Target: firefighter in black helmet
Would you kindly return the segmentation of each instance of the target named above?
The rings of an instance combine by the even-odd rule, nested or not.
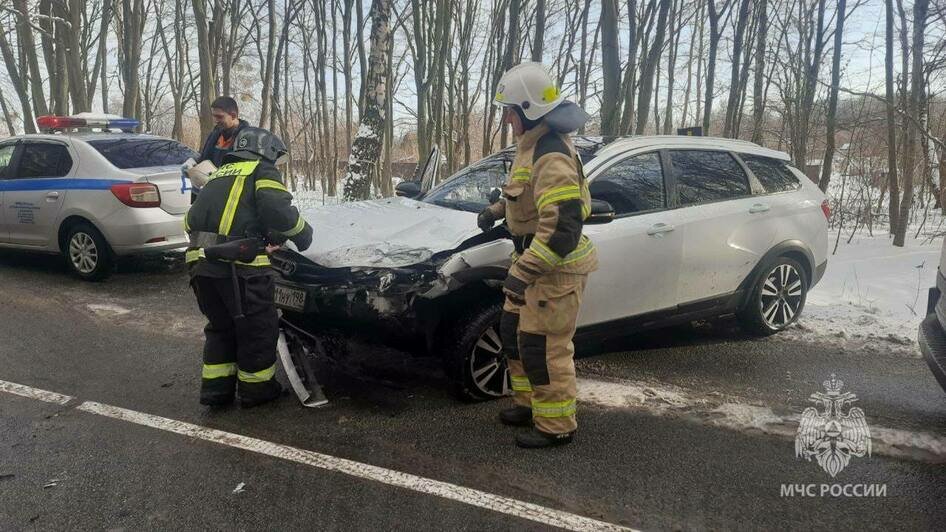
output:
[[[215,406],[231,404],[238,390],[242,407],[250,407],[276,399],[281,394],[281,385],[274,379],[278,333],[278,316],[274,301],[274,278],[277,274],[270,266],[268,254],[290,239],[301,252],[311,245],[313,231],[291,204],[292,198],[274,163],[288,151],[282,140],[265,129],[248,127],[241,130],[234,140],[233,151],[227,154],[221,167],[214,172],[186,216],[185,225],[191,242],[186,254],[193,288],[201,311],[207,318],[200,399],[201,404]],[[221,249],[240,249],[241,253],[231,256]]]

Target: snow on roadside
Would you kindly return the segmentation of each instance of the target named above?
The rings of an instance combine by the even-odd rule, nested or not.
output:
[[[875,353],[895,354],[920,357],[916,344],[916,330],[926,311],[927,291],[934,284],[943,240],[909,239],[903,248],[894,247],[886,233],[873,236],[857,234],[849,245],[843,239],[836,254],[829,257],[827,270],[824,277],[810,293],[804,310],[798,322],[788,334],[806,340],[828,341],[846,349]]]

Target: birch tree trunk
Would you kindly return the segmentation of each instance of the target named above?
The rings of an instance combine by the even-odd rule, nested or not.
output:
[[[389,26],[392,0],[373,0],[369,16],[372,22],[370,51],[367,78],[366,104],[357,136],[353,143],[344,188],[344,196],[347,201],[366,199],[371,196],[371,185],[372,175],[380,160],[385,123],[385,104],[387,63],[389,58],[388,47],[391,46]]]

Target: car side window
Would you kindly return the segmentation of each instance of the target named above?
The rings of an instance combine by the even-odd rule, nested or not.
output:
[[[9,145],[0,146],[0,179],[7,177],[7,172],[12,160],[16,145],[14,144],[7,144]]]
[[[665,188],[659,153],[653,152],[634,156],[617,162],[598,175],[589,185],[592,198],[609,202],[618,216],[665,208]]]
[[[798,179],[787,166],[785,162],[772,158],[753,155],[740,154],[740,158],[745,162],[747,166],[763,186],[766,192],[770,193],[786,191],[797,190],[801,186]]]
[[[712,202],[745,196],[751,194],[746,173],[730,153],[721,151],[697,150],[670,150],[672,167],[675,180],[679,203],[683,206]]]
[[[15,175],[8,176],[15,179],[31,178],[47,178],[62,177],[68,174],[72,167],[73,162],[66,146],[56,143],[26,143],[21,145],[23,152]]]

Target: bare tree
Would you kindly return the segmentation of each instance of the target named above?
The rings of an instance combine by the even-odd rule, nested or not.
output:
[[[897,172],[897,146],[896,137],[897,125],[895,115],[894,67],[894,50],[893,46],[894,30],[893,0],[885,0],[885,21],[886,25],[885,42],[885,72],[888,166],[888,180],[889,222],[891,235],[895,233],[897,223],[900,219],[899,212],[899,182]]]
[[[836,20],[834,47],[832,58],[832,74],[826,122],[826,145],[819,184],[821,190],[826,192],[830,182],[835,150],[835,140],[837,125],[837,116],[838,96],[840,81],[840,74],[844,24],[846,16],[846,0],[838,0],[838,9]]]
[[[390,44],[390,28],[391,0],[373,0],[369,16],[372,22],[371,43],[367,81],[369,87],[366,93],[366,107],[362,117],[358,135],[354,142],[349,161],[344,191],[346,200],[365,199],[371,194],[371,176],[377,166],[380,159],[385,121],[385,91],[388,55],[388,48]]]
[[[601,134],[607,136],[618,134],[619,117],[621,112],[620,103],[621,76],[620,59],[620,50],[618,30],[618,22],[619,12],[616,0],[602,0],[600,16],[602,50],[602,66],[604,87],[601,106]],[[646,109],[650,102],[644,102],[644,120],[646,123]],[[641,106],[638,105],[638,123],[640,123],[640,114]]]
[[[756,50],[753,86],[753,115],[752,142],[761,144],[763,137],[763,127],[765,115],[765,103],[764,84],[766,44],[768,32],[768,0],[759,0],[756,6],[757,12]]]
[[[736,20],[736,30],[733,39],[733,45],[729,94],[726,111],[726,115],[723,133],[724,137],[735,137],[735,125],[739,108],[740,94],[745,92],[745,87],[740,84],[740,63],[746,28],[749,18],[750,0],[741,0]]]
[[[721,37],[721,24],[730,10],[733,0],[724,0],[719,4],[714,0],[707,0],[708,16],[710,25],[709,54],[706,67],[706,80],[703,115],[703,131],[706,136],[710,133],[710,128],[715,86],[715,80],[716,58]]]
[[[139,67],[142,48],[142,36],[144,31],[145,13],[143,0],[121,0],[121,22],[120,43],[122,51],[120,65],[123,84],[125,91],[123,103],[123,116],[138,116],[140,90]]]
[[[541,62],[543,57],[545,32],[546,30],[546,0],[536,0],[535,23],[535,32],[532,50],[532,61]]]
[[[911,85],[906,113],[913,118],[906,128],[904,145],[901,150],[903,154],[903,187],[898,220],[895,228],[893,245],[901,247],[905,245],[905,236],[914,199],[914,177],[916,169],[916,142],[917,128],[924,123],[922,103],[924,99],[925,83],[924,48],[929,6],[929,0],[915,0],[913,7],[912,60]]]

